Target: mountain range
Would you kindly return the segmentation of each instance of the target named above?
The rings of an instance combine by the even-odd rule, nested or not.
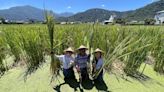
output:
[[[20,6],[12,7],[8,9],[0,10],[0,17],[2,17],[9,20],[15,20],[19,21],[22,20],[27,21],[25,20],[33,19],[41,21],[45,20],[44,19],[44,11],[45,10],[41,9],[31,6],[27,5],[25,6]],[[55,13],[54,14],[56,18],[61,17],[68,17],[73,15],[73,13],[69,12],[65,12],[63,13],[59,13],[61,14]]]
[[[111,15],[116,15],[117,18],[124,18],[129,21],[135,20],[140,21],[142,21],[147,18],[154,18],[156,12],[164,10],[164,0],[159,0],[157,1],[152,3],[138,9],[134,10],[126,11],[122,12],[118,11],[113,11],[97,8],[87,10],[83,12],[81,12],[74,14],[70,12],[60,13],[61,14],[55,13],[54,14],[56,18],[55,19],[60,22],[63,21],[75,21],[88,22],[92,22],[96,20],[102,21],[110,18]],[[2,17],[6,19],[13,20],[25,20],[25,21],[29,19],[44,20],[44,11],[42,9],[36,8],[28,5],[26,6],[20,6],[12,7],[8,9],[0,10],[0,17]]]
[[[61,22],[62,21],[66,20],[69,21],[75,21],[90,22],[97,21],[95,20],[103,21],[110,18],[111,15],[116,15],[117,18],[124,18],[128,21],[132,21],[134,20],[138,21],[142,21],[146,19],[147,18],[154,18],[154,17],[156,14],[156,12],[164,10],[164,0],[159,0],[157,1],[152,3],[138,9],[134,10],[126,11],[122,12],[116,11],[112,11],[101,9],[96,8],[94,9],[90,9],[84,12],[78,13],[72,16],[65,18],[59,18]]]

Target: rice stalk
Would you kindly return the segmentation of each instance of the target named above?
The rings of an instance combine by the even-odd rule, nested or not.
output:
[[[8,67],[4,62],[7,52],[6,53],[7,49],[5,47],[5,43],[3,42],[5,42],[3,38],[4,37],[0,37],[0,78],[3,74],[4,76],[4,74],[8,69]]]
[[[22,51],[24,56],[26,60],[24,62],[26,63],[27,69],[24,76],[26,80],[26,77],[34,72],[45,62],[44,55],[44,46],[40,37],[38,34],[40,32],[35,32],[34,34],[34,31],[32,35],[31,32],[27,32],[26,34],[21,34],[22,36],[20,38],[21,44],[20,44],[22,49],[24,50]]]
[[[164,55],[164,38],[163,34],[159,32],[156,38],[155,40],[154,38],[154,49],[153,53],[154,51],[153,56],[155,57],[155,61],[154,70],[159,73],[163,74],[164,72],[164,57],[163,59]]]
[[[51,82],[55,79],[53,78],[57,78],[57,76],[58,76],[60,71],[58,70],[62,69],[60,67],[60,60],[59,62],[58,58],[54,57],[54,47],[53,49],[54,45],[54,30],[55,32],[54,26],[55,22],[54,24],[54,18],[53,14],[52,14],[48,12],[46,12],[45,17],[46,15],[47,29],[48,27],[49,39],[50,43],[51,55],[51,61],[50,70],[52,75]]]
[[[10,51],[11,49],[11,54],[14,55],[15,59],[14,60],[15,62],[13,63],[18,63],[20,60],[21,48],[20,50],[19,44],[19,40],[16,38],[18,37],[17,32],[11,33],[10,31],[6,31],[5,34],[5,38],[7,44],[8,44]]]

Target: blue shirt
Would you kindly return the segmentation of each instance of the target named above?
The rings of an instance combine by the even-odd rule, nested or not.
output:
[[[103,60],[104,59],[100,58],[97,63],[96,66],[96,70],[102,69],[101,68],[103,65]]]
[[[87,55],[83,56],[77,55],[75,58],[75,64],[80,68],[86,68],[87,67],[87,63],[89,60],[89,56]]]

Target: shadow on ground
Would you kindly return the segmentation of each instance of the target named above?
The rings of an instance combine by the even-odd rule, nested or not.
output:
[[[107,90],[109,89],[108,88],[105,82],[103,81],[94,81],[94,85],[98,91],[99,91],[112,92]]]
[[[74,91],[74,92],[78,91],[78,88],[80,92],[84,92],[84,90],[92,90],[94,86],[96,88],[98,92],[101,91],[106,92],[110,92],[112,91],[108,91],[108,88],[105,82],[103,81],[99,82],[101,81],[99,81],[85,80],[80,83],[81,82],[79,82],[75,79],[65,79],[65,82],[60,84],[61,85],[58,85],[53,88],[55,91],[56,92],[61,92],[61,88],[60,90],[61,86],[62,86],[66,84],[70,85],[68,86],[70,87],[75,90]]]
[[[155,83],[158,85],[162,87],[164,87],[164,85],[159,82],[144,74],[137,71],[137,72],[133,74],[129,74],[126,76],[129,76],[134,79],[138,81],[142,84],[144,85],[142,86],[148,87],[147,85],[147,81],[148,82],[152,81],[150,82]]]
[[[58,92],[61,92],[61,88],[60,90],[61,86],[62,86],[66,84],[68,84],[70,88],[71,87],[73,89],[75,90],[73,91],[77,91],[77,88],[79,88],[81,92],[83,92],[82,89],[81,89],[79,84],[76,79],[65,79],[63,84],[62,82],[61,84],[54,87],[53,89]]]
[[[132,74],[128,74],[128,76],[132,77],[132,78],[137,80],[140,81],[147,81],[152,79],[148,76],[144,74],[141,74],[141,73],[137,71],[138,72],[136,72]]]

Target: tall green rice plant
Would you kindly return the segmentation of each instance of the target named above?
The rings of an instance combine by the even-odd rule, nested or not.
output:
[[[12,55],[14,55],[15,59],[14,58],[15,63],[19,63],[18,62],[20,59],[21,50],[19,46],[19,44],[18,33],[17,35],[18,31],[16,30],[11,30],[15,32],[14,33],[10,31],[6,31],[5,33],[6,43],[7,43]]]
[[[164,73],[164,34],[161,32],[159,32],[157,36],[154,40],[154,48],[153,55],[155,58],[155,62],[154,69],[155,71],[160,73]]]
[[[21,42],[21,46],[23,50],[24,55],[26,59],[25,62],[27,66],[27,69],[25,73],[25,78],[28,74],[29,75],[34,72],[45,62],[44,56],[43,52],[44,54],[44,44],[43,44],[41,39],[43,39],[37,34],[40,33],[36,31],[36,32],[29,31],[27,32],[23,31],[25,32],[21,33],[22,36],[20,38]]]
[[[128,36],[119,43],[115,48],[112,53],[108,52],[107,53],[104,59],[105,61],[103,66],[100,70],[99,72],[97,72],[95,76],[98,76],[101,70],[104,68],[109,69],[110,69],[110,67],[113,61],[117,60],[115,59],[120,59],[124,57],[132,54],[141,50],[142,50],[147,47],[151,45],[149,44],[147,44],[137,48],[134,48],[131,52],[131,50],[127,52],[124,52],[127,50],[132,48],[130,47],[132,47],[138,44],[138,42],[143,38],[136,40],[135,40],[133,35],[132,34]],[[134,38],[131,38],[132,37]]]
[[[4,63],[4,59],[5,59],[7,53],[5,52],[7,51],[5,47],[5,43],[4,39],[2,35],[2,33],[0,33],[0,78],[5,72],[5,71],[9,70],[8,69],[7,65]]]

